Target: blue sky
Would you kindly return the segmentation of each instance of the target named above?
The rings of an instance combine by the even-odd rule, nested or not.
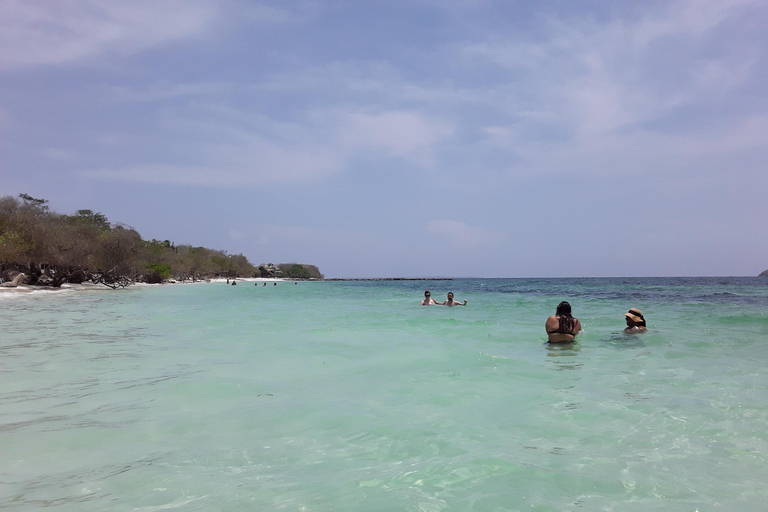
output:
[[[434,0],[245,2],[196,0],[64,1],[0,0],[0,196],[24,193],[49,200],[52,210],[69,214],[86,207],[137,229],[142,236],[242,253],[254,263],[303,262],[317,264],[327,277],[448,276],[508,277],[754,275],[768,268],[768,31],[768,4],[762,0],[672,0],[663,2]]]

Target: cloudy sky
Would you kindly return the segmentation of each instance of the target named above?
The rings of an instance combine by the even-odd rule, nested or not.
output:
[[[0,0],[0,196],[24,193],[49,200],[52,211],[71,214],[86,207],[137,229],[142,236],[245,254],[253,263],[303,262],[317,264],[327,277],[434,276],[520,277],[754,275],[768,268],[768,4],[763,0],[679,0],[632,2],[561,0],[283,0],[279,1],[191,0]]]

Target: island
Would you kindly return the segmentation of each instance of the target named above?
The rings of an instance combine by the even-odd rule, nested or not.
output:
[[[243,254],[229,254],[225,251],[187,245],[178,245],[168,240],[144,240],[136,230],[122,223],[111,224],[105,215],[88,209],[78,210],[75,215],[65,215],[50,211],[47,200],[35,198],[27,194],[0,197],[0,287],[14,287],[22,284],[39,286],[60,287],[64,283],[80,284],[90,282],[114,288],[123,288],[136,282],[155,283],[195,281],[221,278],[256,277],[296,279],[324,279],[316,265],[293,263],[252,265]]]

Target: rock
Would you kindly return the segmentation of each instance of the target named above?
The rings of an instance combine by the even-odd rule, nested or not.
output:
[[[82,270],[78,269],[70,273],[66,278],[67,282],[77,284],[81,284],[86,281],[88,277],[86,273]]]
[[[12,281],[0,283],[0,287],[16,287],[20,284],[21,284],[23,280],[26,276],[27,275],[23,273],[19,273],[14,277]]]
[[[759,277],[768,277],[768,270],[766,270],[764,271],[759,274]]]

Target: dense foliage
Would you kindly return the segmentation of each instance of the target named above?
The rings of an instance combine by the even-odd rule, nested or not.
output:
[[[242,254],[230,255],[223,251],[185,245],[174,245],[169,241],[143,240],[137,231],[123,224],[111,224],[104,215],[88,210],[79,210],[76,215],[63,215],[49,211],[46,200],[34,198],[26,194],[20,194],[18,199],[12,196],[0,197],[0,272],[19,271],[27,274],[29,284],[45,284],[57,286],[64,282],[82,282],[86,280],[103,283],[113,287],[124,286],[134,281],[159,282],[172,278],[180,280],[216,277],[249,277],[262,275]]]
[[[312,265],[292,263],[285,263],[277,266],[281,269],[283,277],[294,279],[321,279],[324,277],[316,266]]]

